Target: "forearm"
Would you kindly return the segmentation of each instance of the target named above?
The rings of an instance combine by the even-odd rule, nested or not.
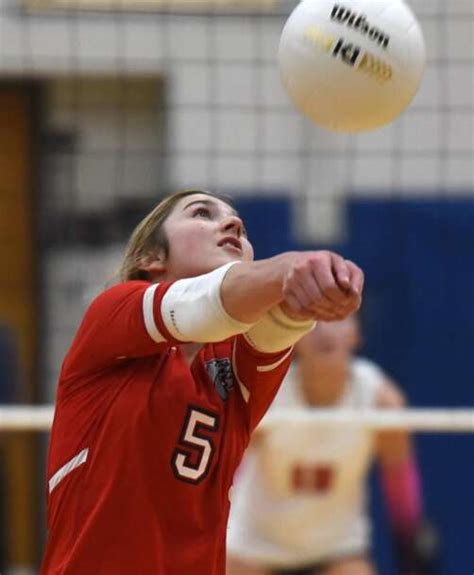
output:
[[[389,521],[395,549],[396,559],[400,572],[409,575],[420,575],[425,572],[422,569],[423,559],[420,554],[419,543],[419,536],[423,523],[423,508],[421,482],[415,457],[411,454],[405,461],[401,461],[382,468],[382,486],[388,514]]]
[[[383,466],[381,470],[382,482],[382,486],[392,531],[402,538],[409,539],[412,537],[420,522],[422,515],[422,505],[421,482],[419,476],[418,467],[414,455],[410,454],[405,460],[396,463],[389,466]]]
[[[230,268],[227,273],[221,285],[221,298],[224,309],[235,320],[246,323],[256,323],[263,317],[266,312],[283,300],[283,283],[291,258],[295,258],[297,254],[292,252],[288,252],[268,259],[251,262],[243,262]]]
[[[256,349],[266,353],[273,353],[285,350],[294,346],[296,342],[315,327],[316,322],[312,319],[304,321],[292,319],[277,305],[269,310],[265,315],[244,334],[245,339]]]
[[[257,262],[230,263],[201,276],[178,280],[171,285],[163,298],[161,306],[161,314],[165,329],[171,337],[179,341],[207,342],[219,341],[240,333],[244,333],[263,318],[268,310],[276,306],[282,298],[282,287],[289,260],[295,254],[287,253],[270,259]],[[159,342],[167,338],[159,333]],[[154,285],[149,290],[155,290]]]
[[[381,484],[398,564],[398,572],[404,575],[420,575],[430,572],[424,569],[428,564],[429,558],[422,543],[426,530],[424,518],[422,485],[416,457],[414,453],[411,436],[405,431],[385,431],[379,433],[377,439],[378,460],[380,465],[381,477]],[[387,379],[379,391],[377,402],[378,407],[400,409],[406,405],[404,397],[394,382]]]
[[[414,454],[411,437],[408,433],[399,431],[380,432],[377,439],[378,443],[378,452],[381,476],[382,488],[391,526],[394,532],[406,534],[409,538],[418,524],[422,513],[421,485],[416,458]]]

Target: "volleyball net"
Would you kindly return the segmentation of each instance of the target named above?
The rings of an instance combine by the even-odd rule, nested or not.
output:
[[[275,426],[310,422],[315,425],[327,426],[332,424],[347,427],[364,427],[376,430],[387,430],[402,429],[414,432],[461,433],[474,433],[474,409],[399,409],[395,410],[355,409],[332,409],[312,408],[293,410],[289,408],[278,408],[266,417],[262,425],[268,428]],[[54,407],[50,405],[42,406],[6,406],[0,407],[0,432],[19,431],[31,431],[46,432],[50,431],[54,415]]]

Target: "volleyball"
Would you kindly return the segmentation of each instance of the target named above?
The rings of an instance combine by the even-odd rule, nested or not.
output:
[[[290,99],[298,110],[318,125],[334,131],[350,133],[373,130],[389,123],[398,117],[412,101],[418,91],[425,65],[425,45],[422,30],[411,8],[402,0],[302,0],[290,15],[281,34],[278,57],[282,81]]]

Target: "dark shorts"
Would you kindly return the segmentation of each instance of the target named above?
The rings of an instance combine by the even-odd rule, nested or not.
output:
[[[282,570],[273,571],[271,575],[321,575],[324,571],[331,564],[327,563],[320,563],[304,567],[298,569]]]
[[[334,561],[326,561],[310,565],[305,566],[300,568],[290,569],[276,570],[272,571],[272,575],[323,575],[326,570],[332,565]],[[367,558],[369,554],[363,553],[356,553],[342,556],[338,559]]]

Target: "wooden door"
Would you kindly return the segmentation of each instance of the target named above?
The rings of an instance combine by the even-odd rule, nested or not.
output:
[[[16,344],[20,370],[14,396],[16,401],[32,402],[35,388],[36,326],[36,262],[32,157],[33,127],[33,93],[30,87],[0,87],[0,325],[10,331]],[[2,506],[5,510],[2,529],[6,540],[3,545],[8,565],[33,565],[36,557],[38,494],[35,459],[34,437],[28,433],[1,434],[1,449],[4,492],[0,496],[5,498]]]

